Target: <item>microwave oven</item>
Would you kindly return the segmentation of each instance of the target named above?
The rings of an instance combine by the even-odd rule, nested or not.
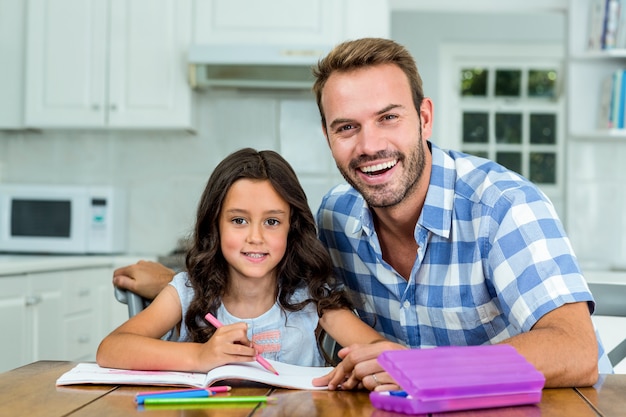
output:
[[[127,213],[125,193],[122,189],[111,186],[0,184],[0,252],[24,253],[71,254],[109,254],[125,252],[127,243]]]

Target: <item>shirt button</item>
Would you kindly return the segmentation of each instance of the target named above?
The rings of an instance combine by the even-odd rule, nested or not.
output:
[[[411,306],[409,301],[405,301],[403,304],[403,306],[406,310],[407,309]]]

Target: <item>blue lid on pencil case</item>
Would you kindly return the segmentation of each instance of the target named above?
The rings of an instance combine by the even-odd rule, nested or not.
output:
[[[408,395],[404,397],[384,392],[370,392],[370,400],[375,407],[384,410],[410,414],[419,414],[540,403],[545,377],[510,345],[488,345],[486,346],[461,346],[391,351],[383,352],[378,358],[378,362],[398,383]]]

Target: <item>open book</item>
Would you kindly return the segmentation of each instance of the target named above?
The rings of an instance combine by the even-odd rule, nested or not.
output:
[[[332,367],[307,367],[287,364],[275,361],[268,360],[280,375],[275,375],[256,362],[247,362],[227,364],[213,369],[207,373],[202,373],[167,371],[144,371],[107,368],[100,367],[94,363],[81,363],[57,379],[56,385],[95,384],[130,385],[166,385],[171,386],[208,387],[219,381],[230,380],[241,380],[257,382],[283,388],[309,390],[324,390],[328,387],[317,387],[312,385],[312,379],[325,375],[333,369]]]

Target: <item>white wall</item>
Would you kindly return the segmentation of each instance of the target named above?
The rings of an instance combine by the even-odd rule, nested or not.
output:
[[[165,254],[173,249],[178,239],[188,233],[195,220],[196,204],[215,165],[230,152],[245,146],[279,151],[297,168],[300,179],[309,197],[311,207],[316,209],[324,191],[341,179],[334,166],[322,134],[316,106],[309,93],[289,94],[258,93],[250,94],[230,91],[197,94],[197,132],[166,132],[82,131],[0,132],[0,182],[59,184],[112,184],[125,187],[129,194],[130,223],[129,240],[130,252],[134,254]]]

